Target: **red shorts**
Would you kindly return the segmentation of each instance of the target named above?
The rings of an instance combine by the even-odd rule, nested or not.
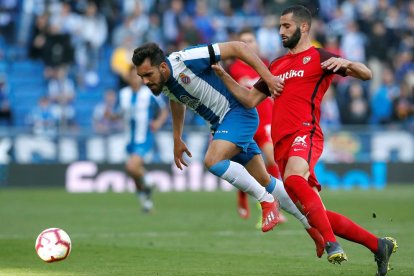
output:
[[[275,144],[274,152],[274,156],[279,168],[280,172],[283,178],[288,159],[292,156],[297,156],[302,158],[306,160],[309,165],[310,177],[309,175],[308,181],[309,185],[317,188],[320,192],[321,187],[316,178],[314,172],[314,168],[322,153],[323,149],[323,137],[315,135],[311,138],[311,134],[309,130],[299,131],[295,133],[284,138]]]
[[[260,148],[262,148],[264,144],[269,143],[274,144],[272,143],[271,132],[271,125],[270,123],[268,124],[259,124],[258,128],[253,138],[254,140]]]

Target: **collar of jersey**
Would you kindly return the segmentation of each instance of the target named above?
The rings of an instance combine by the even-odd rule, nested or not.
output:
[[[166,82],[166,86],[171,86],[175,81],[173,75],[173,71],[171,63],[169,59],[167,58],[166,57],[165,61],[167,64],[170,70],[170,75],[167,81]]]

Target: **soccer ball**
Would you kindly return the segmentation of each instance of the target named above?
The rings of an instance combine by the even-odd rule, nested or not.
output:
[[[71,240],[68,234],[64,230],[57,228],[48,228],[41,232],[36,239],[35,248],[38,255],[43,261],[48,262],[55,262],[63,260],[67,258],[71,250]]]

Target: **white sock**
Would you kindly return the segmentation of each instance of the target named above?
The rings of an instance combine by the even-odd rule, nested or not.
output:
[[[274,197],[274,198],[278,200],[281,208],[285,211],[291,214],[297,218],[304,226],[307,229],[311,228],[306,218],[300,211],[290,198],[286,191],[284,187],[283,182],[278,179],[276,179],[276,184],[274,189],[272,193],[271,193]]]
[[[263,186],[254,179],[243,166],[236,162],[230,161],[230,164],[227,170],[221,176],[221,178],[226,180],[234,186],[240,190],[245,192],[252,196],[261,202],[265,201],[268,202],[272,202],[274,201],[273,197],[269,194]]]

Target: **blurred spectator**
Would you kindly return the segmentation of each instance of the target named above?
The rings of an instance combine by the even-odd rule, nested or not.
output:
[[[57,133],[57,119],[54,114],[49,100],[46,96],[42,96],[38,101],[38,105],[32,108],[28,116],[27,120],[29,127],[30,125],[34,134],[43,135],[53,135]]]
[[[184,23],[187,19],[187,15],[184,10],[183,0],[172,0],[168,9],[164,12],[163,17],[163,28],[164,36],[168,44],[172,44],[177,45],[181,30],[184,25]]]
[[[366,58],[365,53],[365,46],[366,40],[363,34],[359,32],[358,24],[354,20],[348,23],[346,31],[342,38],[340,46],[342,52],[344,57],[349,60],[358,62],[365,63]]]
[[[55,69],[51,78],[48,84],[48,96],[51,102],[54,115],[58,120],[58,125],[61,129],[65,129],[74,125],[75,110],[73,106],[73,101],[75,97],[75,87],[74,83],[68,76],[66,67],[61,66],[61,67]]]
[[[369,67],[372,71],[373,77],[371,83],[371,91],[376,91],[380,84],[381,80],[382,62],[389,62],[390,52],[392,40],[391,34],[387,30],[383,22],[379,21],[375,21],[372,25],[367,41],[366,54],[367,52],[368,64]]]
[[[12,114],[8,97],[9,97],[9,93],[8,88],[5,77],[2,75],[0,75],[0,125],[6,125],[11,126],[12,124]]]
[[[32,33],[33,33],[30,45],[29,46],[29,57],[33,59],[41,59],[43,56],[43,49],[46,42],[46,38],[48,34],[48,25],[49,15],[45,13],[36,17],[35,22]]]
[[[393,72],[390,67],[385,67],[382,71],[382,80],[378,90],[374,92],[370,102],[371,110],[371,123],[376,124],[381,124],[390,123],[392,119],[393,111],[393,103],[395,99],[399,97],[400,93],[399,87],[395,81]]]
[[[165,45],[164,40],[163,34],[163,30],[161,26],[160,16],[156,13],[152,13],[149,18],[149,26],[146,33],[145,34],[144,38],[144,42],[154,42],[161,46],[160,47],[164,48]]]
[[[202,43],[207,43],[211,42],[213,37],[215,36],[215,30],[212,23],[212,18],[209,14],[208,10],[207,1],[205,0],[197,0],[196,5],[196,14],[194,17],[194,25],[201,35]]]
[[[412,52],[408,50],[404,50],[404,51],[398,53],[396,58],[395,59],[395,73],[397,82],[402,82],[406,76],[409,72],[414,72],[414,63],[413,54]]]
[[[80,36],[81,40],[76,47],[76,56],[78,67],[78,81],[81,86],[85,85],[89,87],[95,87],[99,82],[99,77],[97,73],[97,69],[99,58],[99,50],[103,45],[107,38],[108,32],[107,24],[105,18],[98,10],[95,2],[91,1],[88,1],[85,13],[81,18],[81,23]]]
[[[65,34],[74,35],[78,33],[82,27],[81,22],[81,17],[77,14],[73,12],[71,6],[69,2],[61,2],[57,7],[55,13],[51,14],[50,19],[50,24],[54,26],[59,29],[60,33]]]
[[[70,34],[61,34],[58,26],[50,25],[49,29],[49,33],[47,34],[45,43],[42,49],[42,58],[46,66],[45,70],[45,74],[46,78],[54,77],[54,71],[61,67],[68,66],[72,64],[74,60],[74,54],[70,39]]]
[[[278,31],[276,27],[278,23],[276,17],[272,15],[264,17],[264,22],[262,26],[258,29],[257,34],[257,39],[259,47],[259,50],[263,57],[269,60],[272,60],[282,55],[285,51],[282,45],[282,42]]]
[[[408,81],[404,81],[401,86],[401,92],[400,96],[395,100],[394,105],[395,119],[399,122],[403,124],[404,128],[409,130],[414,131],[414,86],[410,85]]]
[[[117,105],[117,95],[115,91],[110,89],[105,92],[103,101],[97,104],[94,109],[93,116],[93,128],[96,133],[105,134],[109,134],[118,132],[122,131],[124,127],[124,123],[123,119],[119,115],[120,111]]]
[[[321,107],[321,115],[320,122],[322,127],[325,128],[338,129],[341,125],[341,121],[339,109],[337,101],[336,101],[334,88],[332,87],[333,86],[329,87],[324,96],[322,100]]]
[[[143,43],[144,41],[144,36],[148,29],[150,24],[149,17],[144,11],[142,2],[136,0],[135,5],[135,6],[131,14],[132,17],[130,26],[129,26],[135,38],[135,42],[134,40],[135,45],[139,45]]]
[[[120,45],[116,47],[112,53],[110,63],[111,61],[111,68],[114,73],[119,77],[118,85],[118,89],[128,85],[128,79],[130,68],[132,64],[132,60],[131,60],[133,53],[135,45],[134,44],[134,38],[132,34],[124,36],[123,41]]]
[[[362,85],[361,81],[352,81],[349,86],[347,92],[348,97],[348,101],[345,107],[345,111],[341,115],[344,124],[356,125],[363,124],[368,124],[370,114],[368,98],[368,93],[364,89]]]
[[[16,0],[4,0],[0,1],[0,32],[7,43],[10,44],[14,43],[15,39],[15,28],[17,16],[17,9],[18,1]]]

